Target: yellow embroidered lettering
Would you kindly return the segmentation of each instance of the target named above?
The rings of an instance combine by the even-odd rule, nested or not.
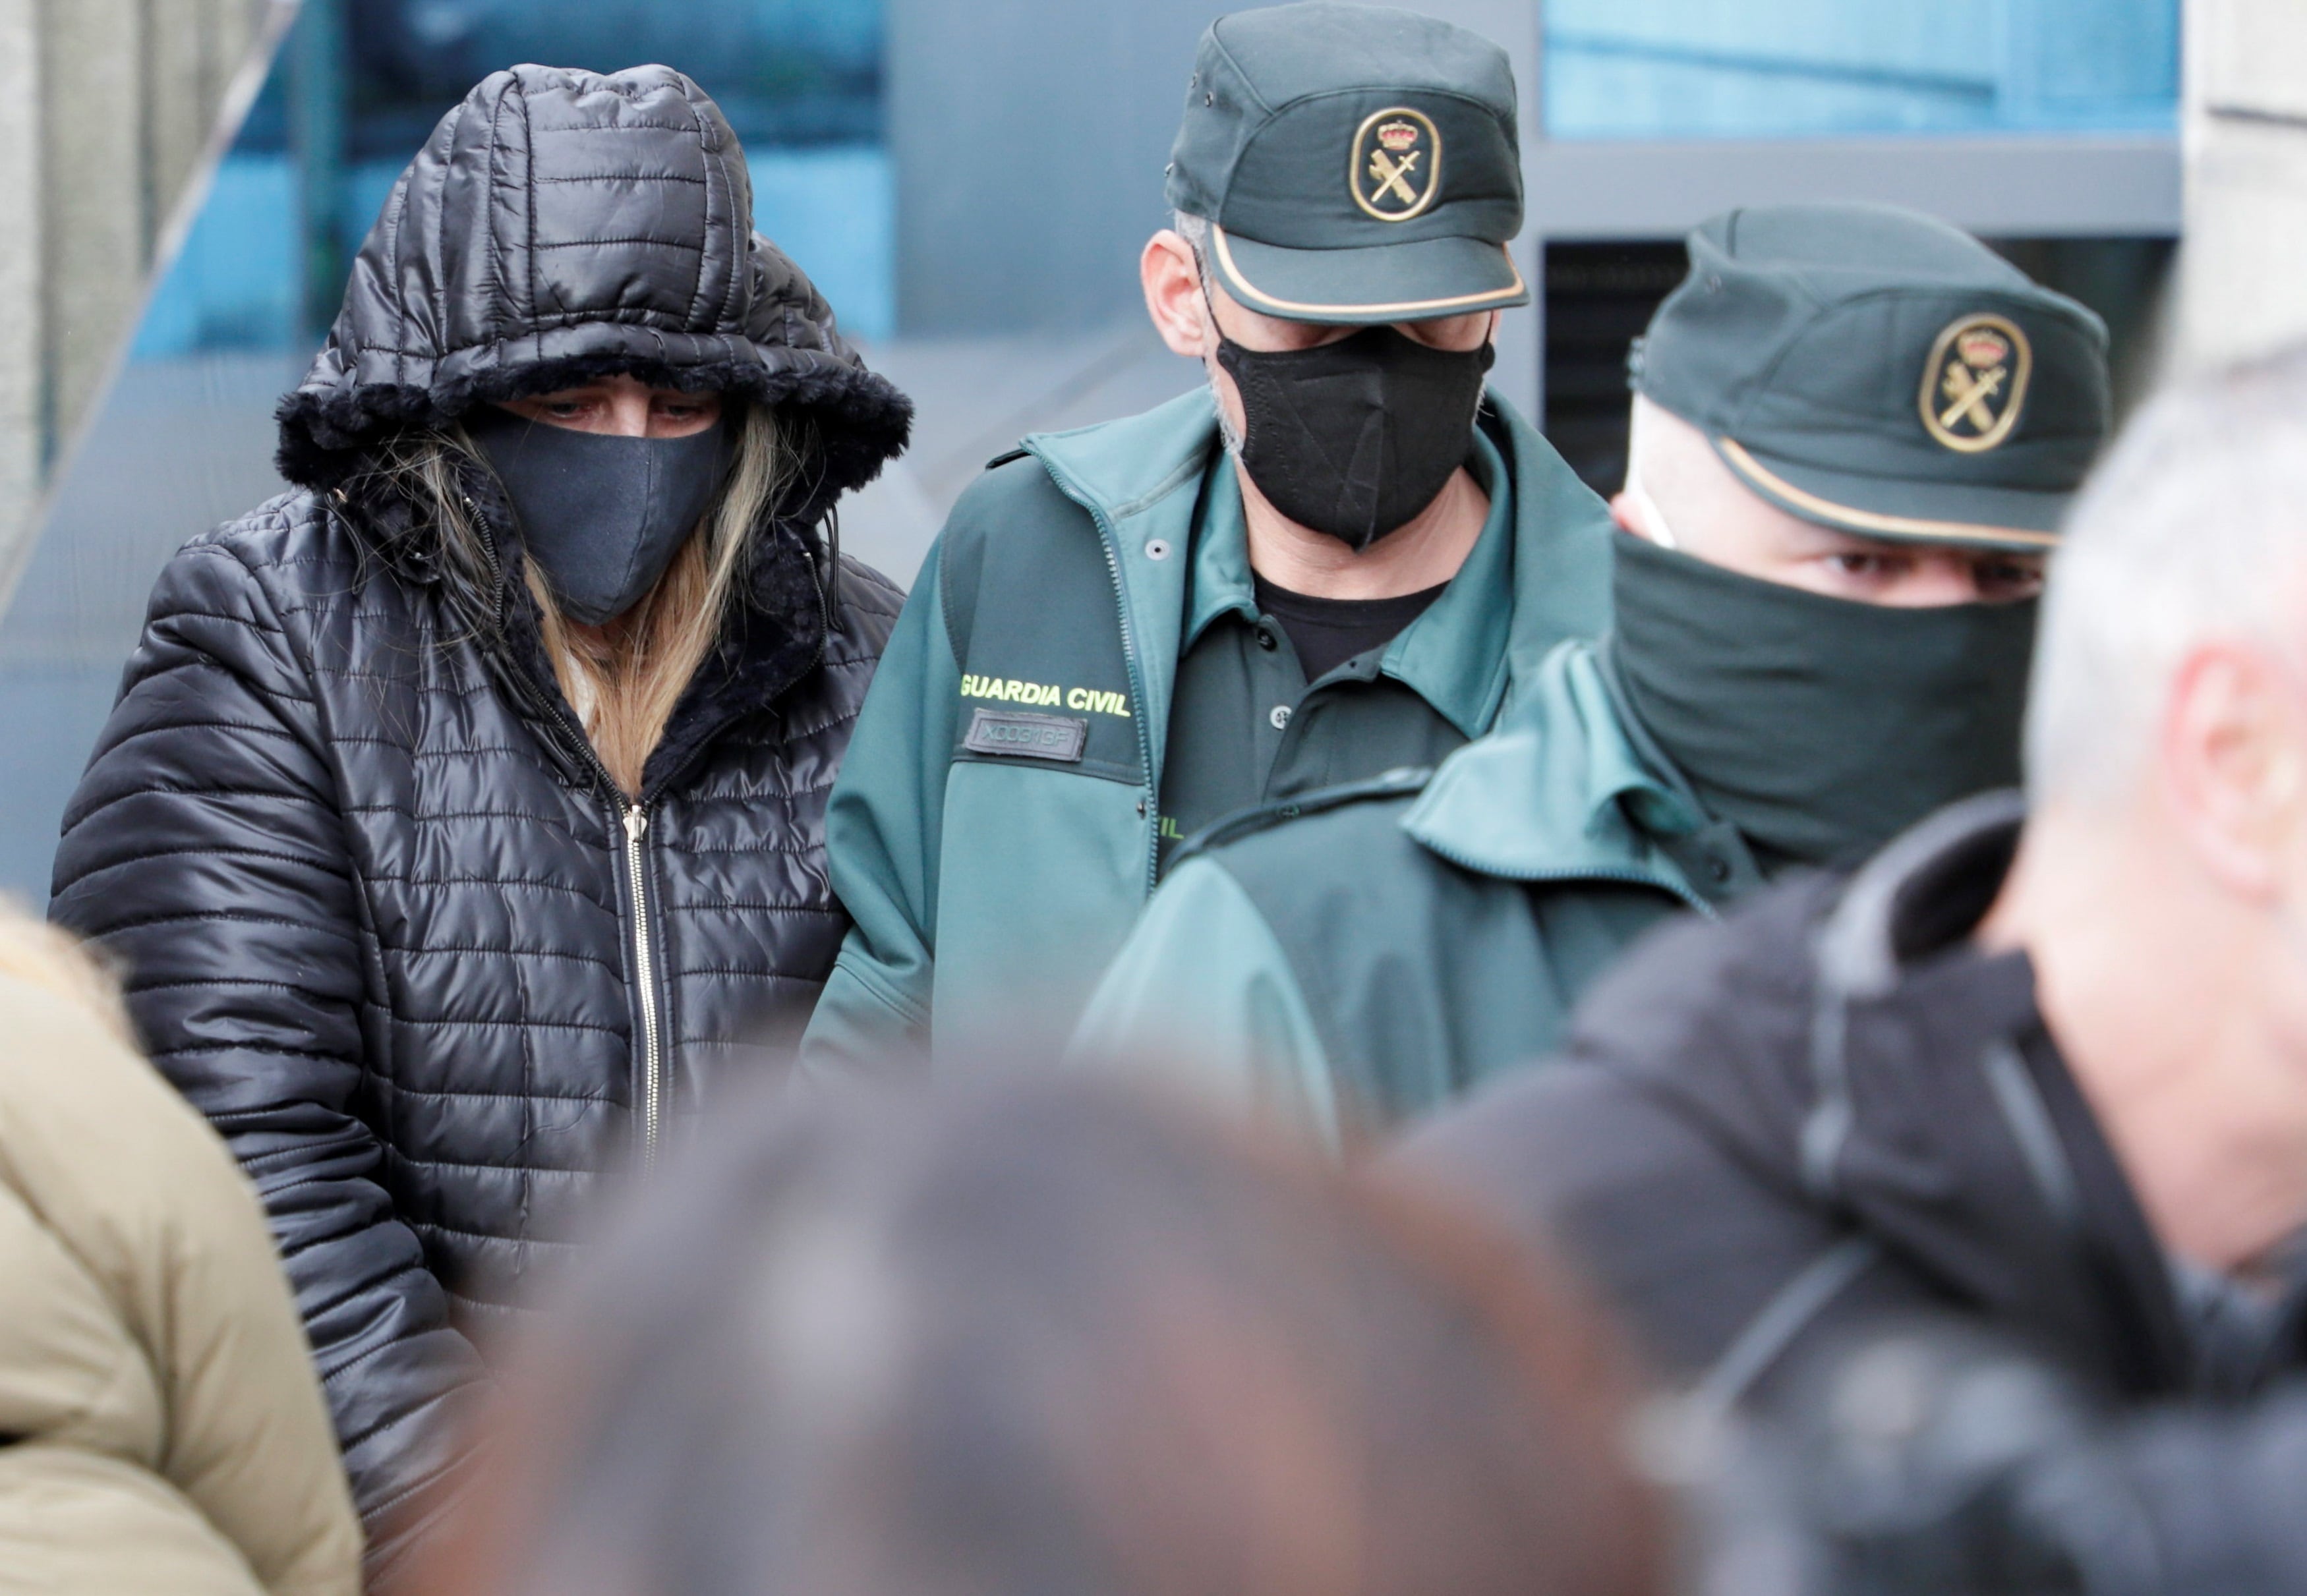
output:
[[[1127,694],[1121,692],[1076,687],[965,672],[959,679],[958,692],[963,698],[990,699],[1038,707],[1062,707],[1075,711],[1106,714],[1127,720],[1132,718]]]

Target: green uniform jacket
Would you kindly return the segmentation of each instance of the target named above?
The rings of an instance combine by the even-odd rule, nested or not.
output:
[[[1757,883],[1759,877],[1734,829],[1702,816],[1680,781],[1642,753],[1622,722],[1591,645],[1571,642],[1548,657],[1531,689],[1495,733],[1458,751],[1431,772],[1410,770],[1306,799],[1294,817],[1265,811],[1215,828],[1181,857],[1096,992],[1071,1048],[1084,1063],[1175,1071],[1339,1141],[1353,1129],[1396,1122],[1438,1105],[1490,1074],[1544,1057],[1558,1043],[1577,998],[1634,939],[1664,917]]]
[[[991,468],[958,501],[890,638],[828,804],[828,833],[832,884],[854,920],[803,1043],[804,1064],[818,1071],[921,1055],[982,1057],[1061,1045],[1154,888],[1159,789],[1189,579],[1191,532],[1199,488],[1220,445],[1211,400],[1198,390],[1136,417],[1025,440],[1023,456]],[[1607,622],[1608,511],[1526,422],[1493,394],[1480,419],[1514,474],[1512,615],[1503,651],[1471,695],[1483,731],[1561,640],[1596,635]]]

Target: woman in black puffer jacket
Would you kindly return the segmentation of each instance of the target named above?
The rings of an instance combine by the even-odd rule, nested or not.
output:
[[[524,1300],[527,1276],[568,1248],[606,1171],[661,1156],[724,1073],[771,1068],[801,1028],[846,929],[823,861],[823,805],[900,596],[823,536],[833,503],[904,446],[911,405],[841,341],[828,306],[784,254],[753,233],[743,157],[715,105],[684,76],[651,66],[611,76],[526,66],[491,77],[447,118],[400,181],[362,252],[328,346],[280,411],[280,468],[299,489],[185,546],[162,574],[119,702],[66,816],[51,913],[122,961],[134,1020],[161,1069],[223,1132],[262,1191],[314,1350],[380,1571],[448,1500],[460,1471],[457,1419],[485,1380],[474,1336]]]

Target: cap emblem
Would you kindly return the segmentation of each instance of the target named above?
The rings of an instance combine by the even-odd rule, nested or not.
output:
[[[1999,315],[1976,313],[1959,319],[1937,335],[1924,370],[1918,408],[1926,431],[1943,447],[1962,453],[1983,453],[2005,442],[2020,419],[2031,371],[2031,347],[2023,331],[2011,320]]]
[[[1349,169],[1349,185],[1358,207],[1366,213],[1382,221],[1405,221],[1421,213],[1431,203],[1438,185],[1441,144],[1438,130],[1426,115],[1407,107],[1394,107],[1376,112],[1362,122],[1354,138]]]

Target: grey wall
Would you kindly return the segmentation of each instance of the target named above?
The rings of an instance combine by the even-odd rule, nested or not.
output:
[[[1164,222],[1162,180],[1200,30],[1215,16],[1240,7],[1203,0],[888,0],[887,129],[897,171],[898,321],[904,336],[945,336],[1097,327],[1141,313],[1135,261],[1147,235]],[[1535,126],[1536,0],[1413,0],[1413,8],[1477,29],[1509,49],[1522,83],[1526,125]],[[1501,383],[1528,368],[1534,387],[1535,342],[1519,327],[1502,347]]]
[[[897,166],[898,320],[903,335],[948,335],[1095,326],[1113,320],[1136,302],[1136,254],[1162,217],[1162,175],[1200,30],[1229,7],[1205,0],[888,0],[886,100],[888,139]]]
[[[261,81],[262,61],[293,14],[295,0],[0,0],[0,213],[8,222],[0,242],[0,611],[19,576],[53,472],[96,408],[130,333],[156,266],[180,241],[211,164]]]
[[[2307,10],[2295,0],[2189,0],[2184,136],[2186,149],[2186,237],[2182,252],[2178,358],[2189,367],[2250,357],[2307,337],[2307,275],[2300,268],[2307,251]]]

